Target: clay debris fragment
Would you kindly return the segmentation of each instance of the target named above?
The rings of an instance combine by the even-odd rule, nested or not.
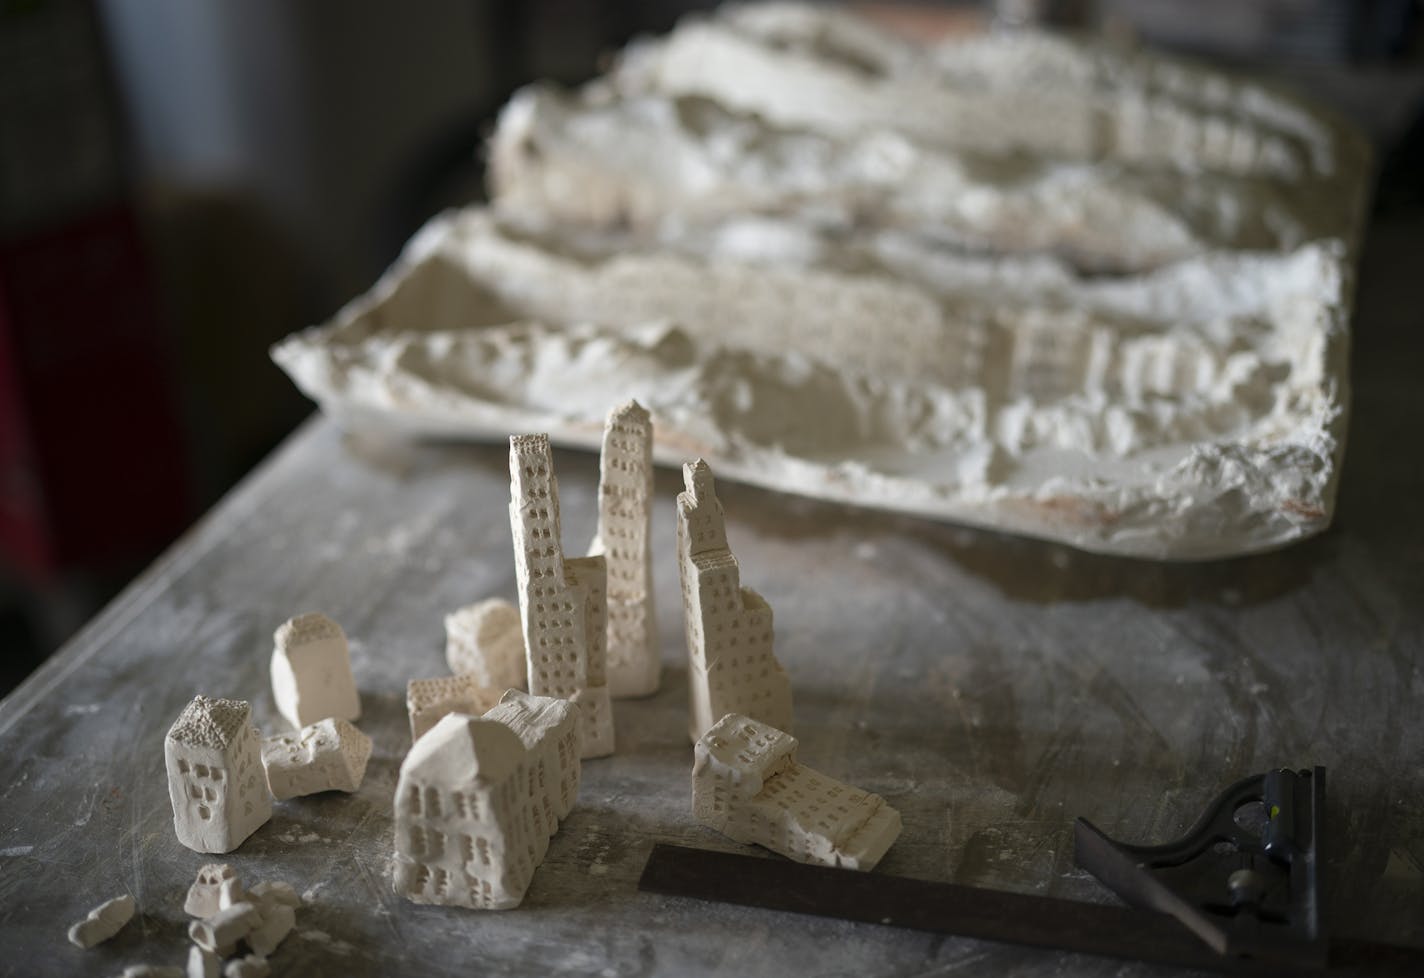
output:
[[[736,841],[760,845],[800,862],[864,870],[872,869],[899,835],[902,825],[900,814],[877,795],[843,784],[796,762],[797,739],[784,732],[744,716],[729,714],[720,720],[697,742],[692,780],[694,818]]]
[[[223,971],[224,978],[267,978],[271,972],[271,967],[264,957],[256,954],[250,954],[241,958],[237,958],[227,962]]]
[[[135,901],[131,895],[124,894],[107,901],[90,911],[85,919],[74,924],[68,929],[68,940],[77,947],[88,949],[113,937],[133,918],[135,910]]]
[[[217,978],[221,974],[222,962],[221,958],[213,952],[197,945],[191,945],[186,966],[186,978]]]
[[[144,964],[127,965],[120,974],[120,978],[184,978],[184,969],[176,966]]]
[[[165,759],[175,831],[180,842],[197,852],[224,853],[236,848],[271,816],[271,798],[261,763],[258,730],[249,724],[251,709],[246,701],[210,698],[199,695],[192,700],[171,727],[165,739]]]
[[[677,496],[677,538],[688,653],[689,689],[689,738],[695,742],[720,718],[730,713],[744,714],[780,730],[790,729],[793,715],[790,680],[773,653],[773,618],[771,606],[754,590],[741,586],[739,564],[728,546],[724,516],[710,467],[701,459],[684,465],[685,491]]]
[[[499,713],[519,728],[498,720],[451,713],[415,743],[401,767],[395,799],[395,891],[415,903],[453,905],[476,909],[508,909],[520,904],[557,824],[558,813],[577,790],[579,761],[576,748],[578,725],[574,706],[566,701],[511,692]]]
[[[297,733],[266,738],[262,743],[262,761],[272,795],[279,800],[326,791],[354,792],[360,787],[372,749],[372,740],[345,719],[327,718],[303,728]]]
[[[235,871],[230,864],[209,863],[201,866],[187,893],[184,904],[184,911],[194,917],[207,918],[240,899],[233,897],[241,892],[241,886]]]
[[[498,690],[525,688],[527,681],[526,657],[519,610],[515,605],[501,598],[490,598],[461,608],[445,617],[446,659],[451,672],[456,675],[470,675],[482,686]]]
[[[579,705],[582,728],[582,758],[604,757],[614,752],[614,723],[606,670],[607,575],[605,558],[601,555],[566,559],[563,554],[557,485],[548,435],[536,434],[510,437],[511,520],[520,611],[528,660],[528,687],[531,694],[568,699]]]
[[[456,713],[479,715],[495,705],[503,691],[483,686],[473,674],[410,680],[407,685],[407,704],[412,742],[416,742],[430,730],[447,714]]]
[[[189,935],[196,947],[212,956],[213,961],[202,955],[190,954],[189,970],[209,968],[221,959],[235,955],[244,944],[259,960],[271,955],[294,928],[296,911],[300,904],[300,898],[289,884],[279,881],[263,881],[246,890],[229,866],[212,864],[201,868],[185,905],[204,910],[209,909],[215,889],[220,895],[221,908],[190,923]]]
[[[661,660],[657,637],[651,570],[651,531],[653,496],[653,426],[649,412],[634,400],[613,408],[606,418],[600,458],[599,510],[597,531],[589,552],[604,557],[606,564],[607,633],[606,638],[607,683],[612,697],[643,697],[657,691],[661,675]]]
[[[274,649],[271,661],[271,680],[276,707],[292,726],[299,729],[327,717],[356,721],[360,716],[360,701],[351,668],[348,639],[338,624],[323,614],[309,613],[292,618],[280,626],[274,634]]]

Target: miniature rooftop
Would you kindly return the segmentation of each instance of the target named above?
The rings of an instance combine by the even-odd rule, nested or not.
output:
[[[246,701],[217,698],[211,698],[199,695],[188,704],[168,732],[168,739],[184,745],[222,750],[229,746],[248,721],[250,706]]]

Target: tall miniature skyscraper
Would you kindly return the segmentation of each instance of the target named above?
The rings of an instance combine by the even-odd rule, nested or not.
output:
[[[598,529],[589,553],[604,555],[607,568],[607,665],[609,690],[614,697],[642,696],[655,692],[660,682],[661,660],[657,642],[651,569],[651,531],[653,491],[652,426],[649,412],[633,400],[611,410],[607,418],[602,442]]]
[[[562,551],[558,496],[548,435],[538,434],[510,437],[511,502],[510,509],[520,610],[527,657],[529,693],[567,699],[578,705],[582,736],[582,758],[608,756],[614,749],[613,715],[606,674],[606,567],[603,555],[565,559]]]
[[[717,498],[711,469],[701,460],[683,465],[686,490],[677,497],[679,563],[689,660],[689,736],[695,742],[722,717],[730,713],[742,714],[781,730],[790,730],[792,711],[790,680],[773,654],[773,618],[771,608],[757,592],[740,585],[739,566],[727,543],[723,510]]]
[[[165,760],[175,831],[181,844],[200,853],[226,853],[236,848],[270,817],[272,801],[261,759],[258,732],[250,725],[251,706],[245,701],[197,696],[190,702],[171,727],[165,739]]]

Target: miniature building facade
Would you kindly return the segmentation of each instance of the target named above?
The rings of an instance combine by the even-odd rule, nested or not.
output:
[[[165,737],[165,760],[175,831],[180,842],[197,852],[222,853],[235,849],[271,816],[271,800],[261,760],[258,733],[250,724],[250,707],[248,702],[197,696],[186,706]]]
[[[402,765],[395,800],[395,888],[416,903],[464,906],[473,909],[508,909],[520,904],[560,819],[551,799],[577,793],[579,760],[577,756],[578,720],[573,704],[540,697],[501,704],[503,719],[450,713],[416,743]]]
[[[771,608],[756,591],[741,586],[738,562],[728,547],[723,510],[717,498],[711,470],[701,459],[683,466],[686,490],[677,497],[679,563],[689,660],[689,736],[695,743],[718,719],[729,713],[745,714],[781,730],[789,729],[793,719],[790,680],[773,653],[773,618]]]
[[[606,419],[600,462],[599,513],[598,529],[589,553],[604,555],[607,569],[607,675],[612,697],[644,696],[657,691],[661,676],[661,659],[657,641],[651,570],[651,531],[654,469],[652,459],[653,431],[650,413],[634,400],[613,409]]]
[[[614,727],[606,673],[606,564],[602,556],[565,559],[562,552],[557,485],[553,475],[551,450],[547,434],[510,437],[511,499],[510,510],[520,611],[527,657],[528,690],[531,694],[568,699],[578,704],[582,735],[582,757],[601,757],[614,752]]]
[[[482,686],[474,675],[457,675],[453,676],[410,680],[407,685],[407,707],[413,743],[436,725],[441,718],[450,713],[481,714],[498,703],[502,691]]]
[[[796,762],[797,739],[784,732],[744,716],[729,714],[712,727],[696,744],[693,777],[693,812],[696,819],[739,842],[757,844],[800,862],[867,870],[874,867],[898,836],[902,825],[900,814],[879,796],[839,782]]]
[[[501,691],[512,688],[523,689],[527,682],[527,662],[519,608],[501,598],[490,598],[461,608],[445,617],[447,664],[454,675],[472,675],[480,685]]]

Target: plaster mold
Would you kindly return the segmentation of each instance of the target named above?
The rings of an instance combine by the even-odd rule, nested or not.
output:
[[[614,751],[614,723],[606,669],[607,606],[605,558],[601,555],[567,559],[563,556],[558,493],[548,435],[536,434],[510,437],[511,502],[510,513],[520,610],[527,658],[528,689],[532,694],[567,699],[579,706],[582,758],[605,757]]]
[[[247,702],[195,696],[172,726],[165,739],[165,759],[175,831],[180,842],[197,852],[226,853],[236,848],[270,817],[272,800],[261,765],[258,731],[250,725],[250,707]]]
[[[277,708],[292,726],[299,729],[328,717],[354,721],[360,718],[359,697],[352,672],[347,638],[338,624],[321,613],[309,613],[290,619],[276,630],[271,665],[272,686]]]
[[[407,707],[413,744],[417,741],[449,713],[482,714],[498,702],[502,691],[481,685],[473,674],[410,680],[407,687]]]
[[[262,740],[262,760],[271,794],[279,800],[326,791],[354,792],[360,787],[372,749],[372,740],[346,720],[327,718],[305,727],[296,734],[284,734]]]
[[[228,864],[211,863],[201,866],[186,895],[184,909],[187,914],[200,918],[208,918],[235,901],[233,895],[241,891],[241,885],[232,866]]]
[[[579,760],[570,740],[578,735],[569,703],[513,693],[500,713],[518,721],[519,732],[500,720],[450,713],[413,746],[402,765],[395,797],[395,891],[416,903],[452,905],[476,909],[508,909],[520,904],[557,824],[549,822],[550,785],[577,784]]]
[[[77,947],[88,949],[113,937],[133,918],[135,910],[135,901],[131,895],[124,894],[107,901],[90,911],[85,919],[74,924],[68,930],[68,940]]]
[[[648,411],[633,400],[613,408],[606,418],[600,457],[599,510],[598,526],[589,554],[602,555],[606,562],[607,586],[607,675],[612,697],[636,697],[655,693],[661,678],[661,661],[657,638],[651,571],[651,531],[653,498],[652,421]]]
[[[684,465],[685,491],[677,496],[677,542],[688,654],[689,704],[689,738],[695,743],[724,715],[741,712],[775,728],[790,729],[792,719],[792,699],[789,678],[773,654],[773,617],[771,608],[757,592],[741,585],[739,566],[727,543],[724,515],[709,466],[701,459]]]
[[[872,870],[901,832],[902,817],[879,796],[841,783],[796,762],[797,740],[789,734],[744,716],[730,714],[720,719],[696,744],[692,781],[694,818],[736,841],[760,845],[800,862],[863,870]]]
[[[780,5],[725,9],[628,51],[609,75],[572,94],[533,88],[512,100],[491,143],[493,202],[432,219],[378,284],[323,327],[288,338],[272,354],[300,386],[346,423],[491,439],[511,430],[545,429],[559,443],[596,449],[606,407],[635,395],[654,423],[653,457],[663,465],[702,455],[725,477],[788,491],[1042,537],[1090,550],[1163,559],[1205,559],[1268,549],[1321,532],[1330,522],[1344,445],[1352,271],[1369,174],[1363,140],[1330,118],[1267,87],[1159,56],[1027,34],[1000,34],[930,46],[902,42],[831,8]]]
[[[527,682],[526,657],[519,608],[502,598],[490,598],[459,609],[445,617],[447,664],[453,674],[473,676],[480,685],[496,690],[523,689]]]

